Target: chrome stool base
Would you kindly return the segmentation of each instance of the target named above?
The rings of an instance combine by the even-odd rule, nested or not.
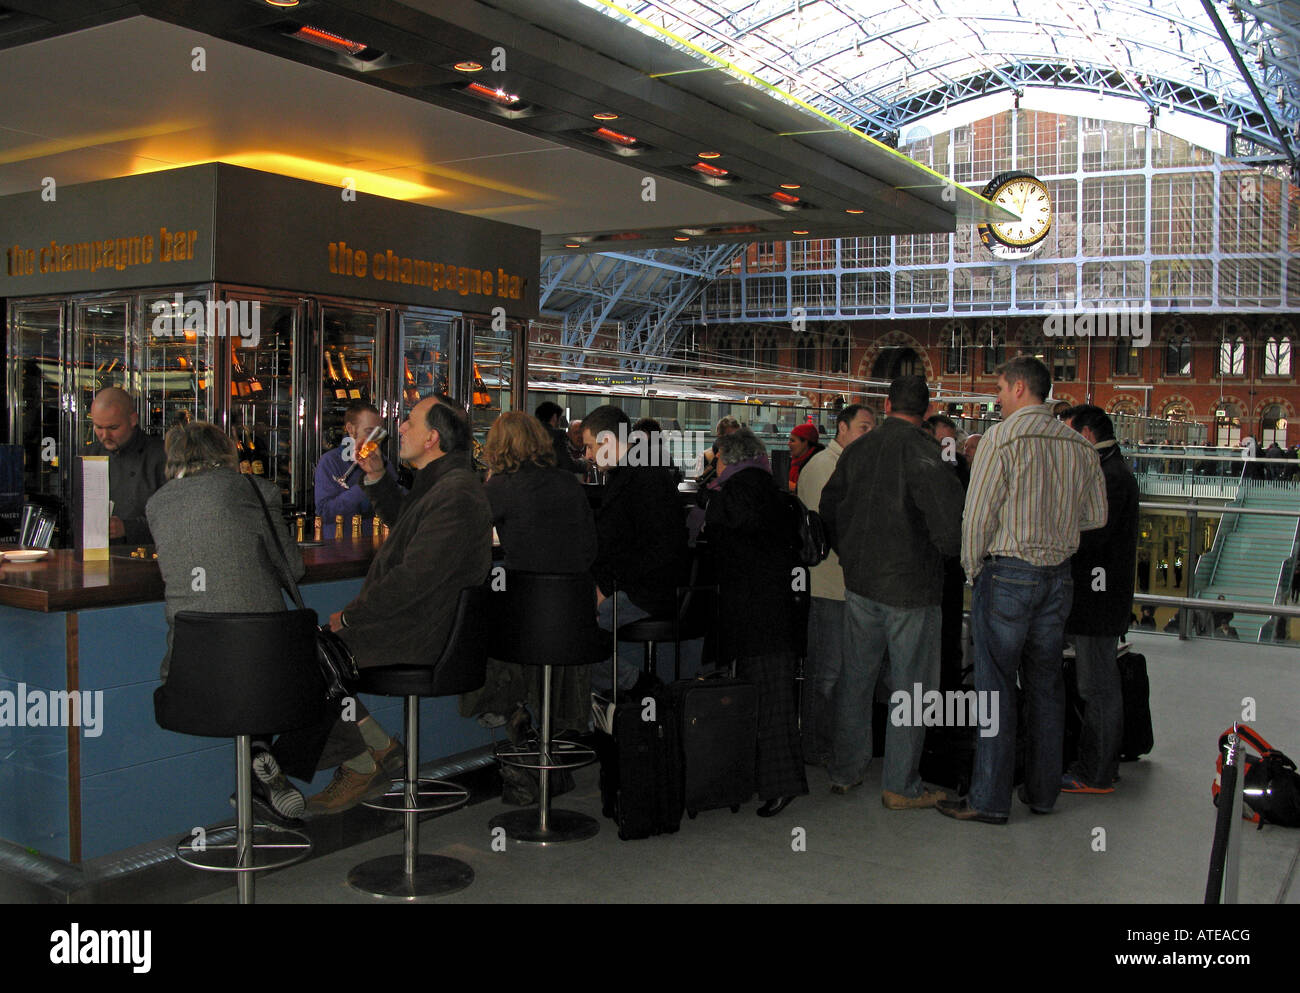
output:
[[[310,855],[313,841],[304,831],[257,822],[252,826],[254,843],[250,846],[255,860],[257,852],[284,851],[289,853],[280,858],[243,866],[238,865],[238,844],[236,838],[237,826],[230,823],[207,831],[207,837],[226,840],[207,841],[201,848],[195,847],[193,837],[180,842],[175,847],[178,859],[191,867],[205,871],[245,873],[281,868],[298,862]],[[213,855],[213,862],[202,861],[202,856]],[[256,839],[268,836],[270,840],[260,841]],[[275,840],[278,835],[286,840]]]
[[[563,809],[548,810],[547,827],[542,827],[539,808],[525,808],[496,815],[488,822],[491,829],[504,828],[507,837],[512,841],[523,844],[544,845],[585,840],[599,833],[600,826],[597,820],[585,814]]]
[[[471,885],[475,875],[471,866],[459,860],[442,856],[419,854],[415,856],[414,872],[407,874],[406,869],[406,858],[402,853],[373,859],[356,866],[349,872],[347,883],[354,889],[376,897],[409,900],[446,895],[457,892]]]

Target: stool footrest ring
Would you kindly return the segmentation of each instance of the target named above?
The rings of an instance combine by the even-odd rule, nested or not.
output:
[[[425,813],[455,810],[468,803],[470,795],[468,790],[452,782],[421,778],[418,782],[416,806],[406,806],[407,793],[405,780],[395,780],[391,789],[383,796],[363,802],[365,807],[392,813]],[[441,801],[422,803],[424,797],[442,797]]]
[[[545,754],[539,749],[499,748],[495,755],[501,764],[520,768],[538,770],[548,770],[577,769],[593,763],[598,760],[594,750],[587,746],[571,742],[553,741],[549,753]]]
[[[214,836],[231,837],[230,841],[205,841],[202,847],[195,847],[195,841],[192,837],[178,843],[175,848],[178,859],[191,867],[205,871],[237,873],[256,872],[284,867],[300,861],[311,853],[313,845],[311,838],[304,831],[257,822],[253,827],[254,842],[251,847],[255,858],[257,852],[286,851],[292,854],[246,867],[233,864],[238,859],[238,843],[234,836],[237,829],[235,825],[223,825],[206,832],[209,838]],[[213,864],[199,860],[209,853],[232,864]],[[274,841],[256,841],[260,833],[296,840]]]

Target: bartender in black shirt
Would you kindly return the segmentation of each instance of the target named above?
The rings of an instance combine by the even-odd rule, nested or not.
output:
[[[112,544],[146,545],[153,543],[145,515],[145,503],[165,482],[165,453],[162,439],[145,435],[138,427],[139,417],[131,394],[117,387],[108,387],[95,395],[90,412],[96,440],[87,450],[87,454],[97,456],[107,455],[109,459],[109,498],[113,504],[113,513],[109,521],[109,539]]]

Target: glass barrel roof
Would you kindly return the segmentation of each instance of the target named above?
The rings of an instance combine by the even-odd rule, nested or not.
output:
[[[909,120],[987,91],[1016,90],[1046,78],[1041,67],[1055,66],[1057,84],[1097,90],[1144,101],[1152,112],[1184,104],[1194,112],[1213,117],[1215,105],[1259,106],[1201,0],[794,0],[580,0],[584,4],[765,88],[792,102],[802,102],[875,134],[893,133]],[[1291,145],[1300,115],[1300,20],[1294,4],[1271,0],[1216,0],[1213,7]],[[934,105],[918,98],[937,94]]]

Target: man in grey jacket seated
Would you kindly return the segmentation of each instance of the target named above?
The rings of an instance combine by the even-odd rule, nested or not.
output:
[[[372,501],[393,530],[375,553],[359,596],[330,618],[331,629],[341,634],[360,667],[432,664],[451,633],[461,590],[485,582],[491,566],[491,510],[482,485],[470,464],[471,429],[463,407],[443,395],[423,399],[399,427],[400,455],[415,472],[414,484],[404,498],[395,482],[386,476],[378,454],[359,463],[376,484]],[[370,777],[352,774],[344,767],[330,786],[307,804],[310,811],[327,812],[339,805],[352,805],[377,785]]]

